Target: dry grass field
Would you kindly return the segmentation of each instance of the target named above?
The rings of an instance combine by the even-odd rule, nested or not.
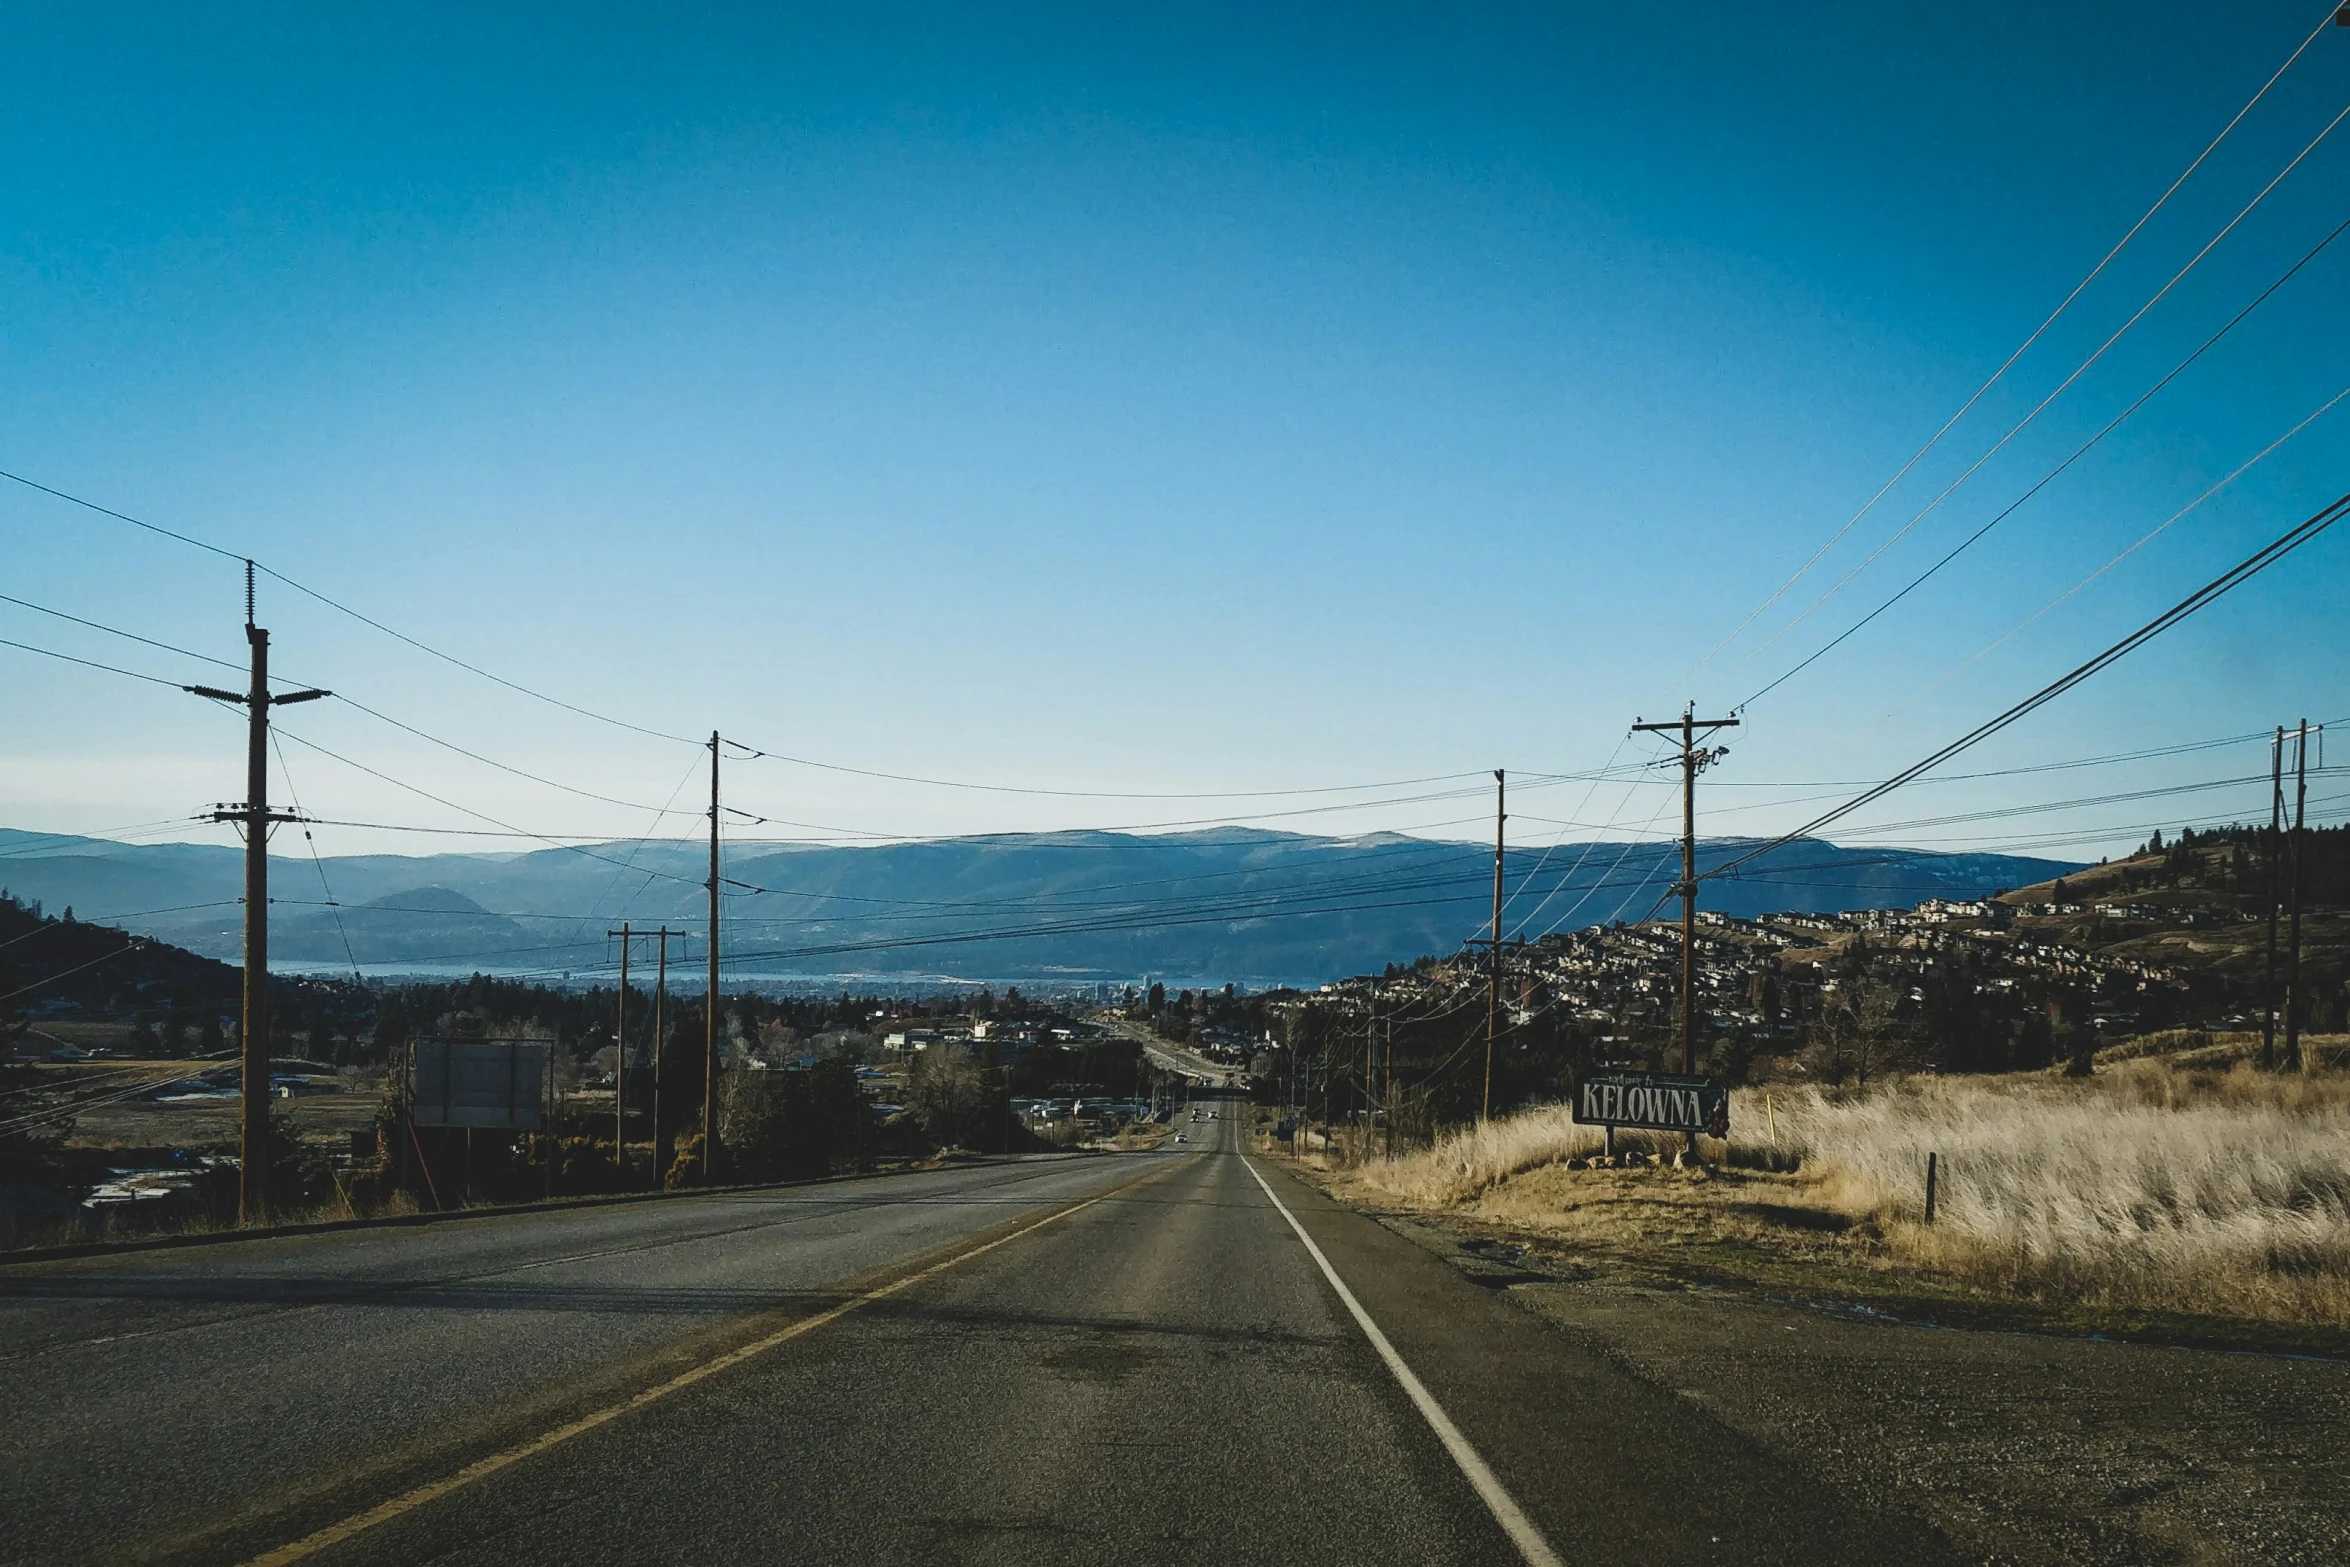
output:
[[[2214,1315],[2321,1326],[2350,1323],[2350,1071],[2286,1075],[2253,1071],[2238,1041],[2184,1059],[2150,1055],[2103,1065],[2093,1076],[1915,1077],[1850,1095],[1804,1087],[1739,1090],[1730,1145],[1706,1144],[1714,1169],[1587,1168],[1601,1137],[1554,1106],[1462,1130],[1409,1155],[1348,1159],[1345,1143],[1316,1159],[1339,1193],[1366,1204],[1454,1214],[1617,1254],[1674,1254],[1709,1263],[1746,1253],[1783,1278],[1789,1268],[1865,1269],[1890,1282],[2068,1308]],[[1937,1219],[1923,1220],[1924,1176],[1929,1152],[1941,1166]],[[1619,1145],[1671,1155],[1673,1140],[1619,1134]],[[2322,1059],[2338,1059],[2349,1040],[2318,1040]]]

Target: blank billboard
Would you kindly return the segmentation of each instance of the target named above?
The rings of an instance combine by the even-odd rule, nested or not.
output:
[[[413,1115],[415,1125],[538,1130],[544,1124],[544,1088],[549,1046],[538,1041],[433,1041],[420,1041],[414,1046]]]

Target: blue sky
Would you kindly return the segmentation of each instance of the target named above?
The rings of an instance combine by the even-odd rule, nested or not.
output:
[[[2029,333],[2319,21],[2323,6],[1776,6],[1660,8],[702,8],[10,9],[0,131],[0,467],[225,546],[507,678],[655,727],[879,770],[1085,791],[1281,790],[1479,771],[1566,772],[1649,753],[1617,744],[1632,717],[1740,701],[2005,505],[2343,220],[2350,128],[2328,139],[2062,399],[1815,616],[1762,645],[1978,457],[2173,274],[2350,100],[2350,30],[2329,30],[2076,305],[1827,560],[1694,681],[1682,675],[1856,510]],[[2350,487],[2350,405],[2322,419],[2098,582],[1974,663],[1967,661],[2350,384],[2347,239],[1929,587],[1749,709],[1707,818],[1721,832],[1794,826],[1809,782],[1883,777],[2035,688]],[[2346,537],[2327,539],[1953,769],[1972,773],[2213,738],[2345,708]],[[233,720],[177,694],[4,648],[0,822],[84,832],[163,822],[242,791]],[[482,753],[634,803],[670,799],[695,753],[523,700],[264,581],[279,667]],[[0,485],[1,592],[234,661],[242,587],[232,563]],[[766,760],[733,768],[729,797],[778,820],[890,834],[1158,822],[1328,802],[1087,800],[901,786]],[[287,715],[288,731],[479,812],[546,833],[642,833],[647,816],[526,784],[330,703]],[[2263,746],[1918,787],[1856,828],[2258,773]],[[2265,785],[1892,833],[1966,848],[2070,831],[2092,857],[2175,822],[2265,810]],[[460,828],[481,822],[297,746],[287,756],[305,806],[334,818]],[[1525,797],[1526,835],[1649,822],[1661,793],[1566,783]],[[222,673],[0,603],[0,636],[187,680]],[[1412,800],[1267,824],[1475,835],[1476,800]],[[455,847],[467,839],[322,828],[328,853]]]

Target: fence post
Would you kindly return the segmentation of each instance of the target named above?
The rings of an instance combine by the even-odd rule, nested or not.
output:
[[[1937,1195],[1938,1155],[1929,1151],[1926,1179],[1924,1216],[1927,1223],[1935,1222]]]

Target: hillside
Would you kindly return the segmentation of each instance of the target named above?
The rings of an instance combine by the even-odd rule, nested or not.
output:
[[[1382,835],[1353,839],[1222,829],[1157,838],[1094,832],[967,838],[848,849],[738,844],[726,856],[729,967],[748,975],[941,975],[980,979],[1321,980],[1455,948],[1487,919],[1492,861],[1489,847]],[[335,857],[323,865],[337,908],[326,908],[320,868],[306,860],[272,859],[273,957],[291,965],[563,971],[601,965],[611,948],[605,931],[622,921],[696,930],[704,923],[706,852],[698,843],[660,842],[499,854]],[[230,846],[142,846],[0,831],[1,876],[15,893],[227,959],[239,952],[241,855]],[[1731,914],[1905,907],[1930,896],[1970,898],[2079,869],[2057,861],[1803,843],[1788,844],[1707,889],[1706,906]],[[1645,916],[1677,874],[1677,851],[1653,844],[1568,844],[1508,854],[1512,924],[1533,933]],[[1701,867],[1744,851],[1749,841],[1720,839],[1701,845]]]
[[[0,1040],[12,1039],[27,1021],[37,1023],[52,1017],[137,1009],[179,1019],[184,1027],[201,1027],[200,1020],[230,1017],[238,1011],[241,977],[236,967],[111,927],[45,914],[0,896]]]
[[[2268,861],[2262,833],[2231,828],[2154,841],[2137,855],[2017,887],[1999,900],[2018,908],[2017,928],[2096,953],[2166,966],[2187,974],[2224,982],[2230,994],[2255,998],[2265,975],[2269,938]],[[2312,1026],[2339,1029],[2350,1015],[2350,828],[2314,830],[2308,835],[2301,927],[2304,986]],[[2284,975],[2289,929],[2281,918],[2278,930],[2278,973]]]

